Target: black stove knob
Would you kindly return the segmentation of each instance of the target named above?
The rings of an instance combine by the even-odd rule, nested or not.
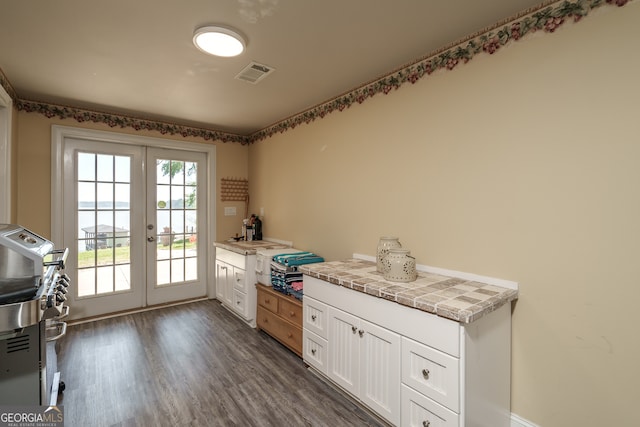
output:
[[[69,286],[69,281],[64,278],[65,277],[60,277],[57,282],[58,285],[61,285],[65,287],[65,288]]]
[[[56,301],[61,303],[67,300],[67,298],[64,294],[58,293],[56,293]]]
[[[58,285],[56,289],[57,289],[57,292],[59,292],[63,294],[67,294],[68,293],[68,289],[64,286],[62,285]]]

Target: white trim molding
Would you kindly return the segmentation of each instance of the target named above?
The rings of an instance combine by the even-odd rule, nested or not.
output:
[[[13,100],[0,84],[0,223],[11,223],[12,181],[11,177],[12,169],[11,159],[12,131]]]

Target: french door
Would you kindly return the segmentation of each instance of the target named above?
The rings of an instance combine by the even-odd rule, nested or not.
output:
[[[84,318],[153,305],[205,296],[207,292],[208,224],[208,165],[207,153],[83,139],[65,138],[63,152],[64,159],[63,184],[63,244],[71,249],[66,270],[73,282],[70,304],[73,318]]]
[[[206,257],[200,256],[202,252],[206,253],[206,233],[202,233],[206,228],[206,207],[207,195],[205,157],[202,153],[147,148],[147,212],[146,229],[147,251],[147,303],[155,304],[202,296],[206,294],[206,261]]]

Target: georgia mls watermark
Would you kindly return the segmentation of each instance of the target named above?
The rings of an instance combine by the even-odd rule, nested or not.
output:
[[[62,406],[35,406],[0,406],[0,427],[64,427],[64,412]]]

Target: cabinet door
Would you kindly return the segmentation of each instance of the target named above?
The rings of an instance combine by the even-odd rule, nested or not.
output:
[[[365,321],[361,320],[358,336],[360,341],[360,353],[361,357],[360,368],[360,399],[368,406],[395,425],[400,423],[401,346],[401,339],[398,334]]]
[[[230,307],[233,307],[233,267],[221,261],[216,261],[216,296],[218,300]]]
[[[329,306],[328,311],[329,334],[328,332],[329,353],[328,368],[328,376],[334,381],[348,391],[357,396],[358,395],[359,373],[359,347],[360,341],[358,336],[358,332],[360,321],[358,318]]]

